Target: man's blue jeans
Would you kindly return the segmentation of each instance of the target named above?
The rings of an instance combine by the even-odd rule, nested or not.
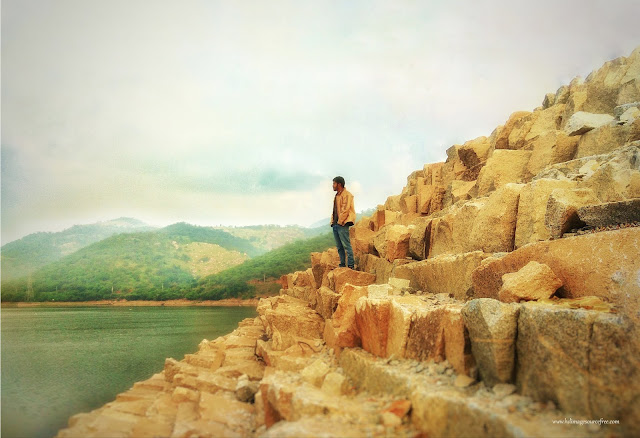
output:
[[[350,226],[342,226],[334,223],[333,227],[333,231],[340,260],[340,267],[344,267],[347,266],[353,269],[354,267],[354,259],[352,247],[350,242],[350,238],[349,231]],[[345,254],[346,256],[346,260],[347,264],[345,264]]]

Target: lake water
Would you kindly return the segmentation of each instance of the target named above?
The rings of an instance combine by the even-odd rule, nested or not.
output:
[[[1,394],[2,423],[1,430],[3,438],[50,438],[67,425],[68,418],[76,413],[91,411],[114,399],[117,394],[127,390],[137,381],[144,380],[163,370],[165,358],[170,357],[180,360],[188,353],[194,353],[202,339],[213,339],[233,331],[241,319],[257,316],[254,307],[72,307],[66,308],[3,308],[1,315]]]

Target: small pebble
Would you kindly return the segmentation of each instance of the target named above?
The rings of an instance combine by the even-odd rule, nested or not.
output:
[[[494,386],[492,390],[495,395],[499,398],[501,399],[505,397],[514,393],[516,389],[515,385],[509,384],[500,383],[495,385]]]
[[[458,375],[454,382],[454,386],[461,388],[467,387],[473,384],[475,381],[474,379],[470,377],[463,374],[459,375]]]
[[[381,418],[382,424],[383,424],[387,427],[394,427],[398,426],[402,424],[402,420],[397,416],[394,414],[390,412],[384,412],[381,414]]]

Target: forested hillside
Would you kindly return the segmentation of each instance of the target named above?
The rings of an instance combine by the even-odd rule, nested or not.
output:
[[[272,251],[266,254],[247,261],[242,264],[213,275],[206,277],[199,281],[198,285],[187,297],[191,299],[219,299],[233,297],[251,297],[256,291],[252,281],[274,280],[287,273],[305,269],[311,266],[310,256],[311,252],[321,252],[335,244],[332,233],[326,233],[313,238],[294,242]]]
[[[118,234],[83,248],[65,257],[38,269],[27,277],[2,279],[2,301],[80,301],[110,299],[139,299],[160,300],[186,298],[193,299],[212,299],[250,294],[253,289],[247,286],[248,280],[281,275],[308,263],[310,251],[325,250],[332,236],[304,240],[304,235],[318,232],[313,230],[299,231],[300,227],[287,227],[267,226],[236,228],[237,233],[255,237],[251,241],[231,234],[221,229],[179,223],[157,230],[148,232]],[[281,240],[294,239],[296,235],[302,235],[301,239],[264,256],[265,250],[251,243]],[[211,283],[212,275],[241,264],[255,256],[247,267]],[[267,237],[259,238],[261,228],[267,228]],[[212,292],[210,284],[215,284],[216,293]]]
[[[84,225],[77,225],[60,232],[42,232],[31,234],[25,237],[2,246],[1,255],[2,276],[3,280],[20,278],[34,272],[39,268],[58,260],[82,248],[116,234],[149,231],[154,228],[137,219],[129,218],[120,218],[113,220]]]

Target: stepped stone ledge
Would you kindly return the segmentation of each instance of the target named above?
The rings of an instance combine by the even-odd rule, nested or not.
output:
[[[640,46],[628,56],[611,61],[589,75],[546,95],[539,109],[514,113],[490,135],[448,148],[446,162],[428,164],[410,174],[401,193],[387,198],[370,217],[361,219],[350,229],[357,269],[339,268],[336,249],[311,254],[311,268],[282,276],[280,295],[259,300],[256,318],[243,320],[234,332],[211,341],[203,339],[198,351],[179,361],[168,358],[164,369],[95,411],[74,415],[57,437],[303,437],[307,436],[380,437],[468,436],[481,437],[628,437],[640,435],[640,231],[638,215],[640,183]]]

